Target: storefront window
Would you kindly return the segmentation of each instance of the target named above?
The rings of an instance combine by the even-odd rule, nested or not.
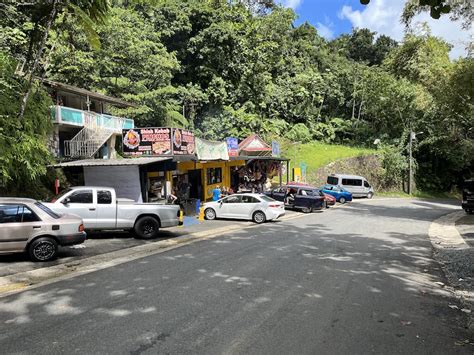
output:
[[[208,169],[207,170],[207,182],[209,185],[221,183],[222,181],[222,168],[210,168]]]

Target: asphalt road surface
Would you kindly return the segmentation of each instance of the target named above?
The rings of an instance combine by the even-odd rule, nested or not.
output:
[[[433,262],[428,230],[430,221],[453,210],[441,203],[403,200],[374,200],[357,202],[345,207],[304,216],[293,220],[271,223],[213,239],[195,243],[166,252],[0,299],[0,353],[157,354],[175,353],[211,354],[309,354],[424,353],[428,354],[473,353],[473,346],[462,342],[473,337],[463,326],[465,319],[463,313],[448,306],[458,304],[448,291],[434,282],[444,281],[439,265]]]

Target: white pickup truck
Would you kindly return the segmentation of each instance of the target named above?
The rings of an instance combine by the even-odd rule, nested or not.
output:
[[[85,186],[69,188],[50,203],[43,203],[57,213],[64,213],[77,215],[83,219],[84,226],[86,230],[132,230],[137,237],[145,239],[156,238],[159,228],[176,226],[180,224],[180,209],[178,205],[167,205],[151,203],[137,203],[131,199],[117,198],[115,189],[107,187],[98,187]]]

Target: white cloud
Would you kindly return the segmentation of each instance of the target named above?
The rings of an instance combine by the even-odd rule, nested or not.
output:
[[[349,6],[343,6],[338,16],[342,19],[346,19],[350,21],[354,27],[363,28],[367,28],[378,33],[387,35],[399,41],[403,39],[405,28],[400,22],[400,17],[404,7],[405,0],[373,0],[363,11],[354,10]],[[467,43],[474,38],[474,32],[472,27],[470,31],[463,30],[459,21],[454,22],[450,20],[448,16],[443,16],[438,20],[434,20],[426,12],[415,17],[413,23],[427,22],[431,29],[432,34],[445,40],[453,46],[450,54],[451,58],[456,58],[467,55],[466,49]]]
[[[290,8],[295,9],[299,7],[303,1],[304,0],[283,0],[281,2],[284,7],[286,7]]]
[[[320,22],[317,22],[316,27],[317,30],[319,35],[329,40],[333,39],[334,37],[334,32],[331,28],[331,24],[326,25]]]

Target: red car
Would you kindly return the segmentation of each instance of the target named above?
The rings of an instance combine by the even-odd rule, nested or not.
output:
[[[331,195],[327,194],[323,192],[325,197],[326,205],[328,206],[332,206],[336,204],[336,198]],[[309,184],[302,182],[291,182],[287,185],[300,186],[310,186]]]

